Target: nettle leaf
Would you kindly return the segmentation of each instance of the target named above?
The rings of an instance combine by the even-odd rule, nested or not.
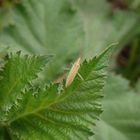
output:
[[[78,52],[82,49],[83,45],[80,44],[82,44],[83,36],[82,24],[81,23],[80,18],[77,14],[77,12],[72,5],[69,0],[40,0],[38,3],[38,0],[22,0],[20,4],[15,7],[13,12],[15,24],[7,27],[0,33],[0,42],[7,45],[11,47],[14,51],[19,49],[28,53],[35,54],[43,54],[47,55],[54,54],[54,62],[47,70],[48,79],[59,73],[63,68],[64,64],[74,59]]]
[[[101,115],[101,119],[97,124],[96,130],[93,130],[96,132],[94,137],[89,140],[135,140],[139,140],[140,136],[140,91],[138,90],[131,89],[127,80],[123,79],[121,76],[117,76],[113,74],[111,74],[108,79],[106,85],[104,89],[105,98],[103,100],[104,113]],[[137,86],[140,87],[140,85]]]
[[[115,9],[108,0],[72,0],[74,4],[77,8],[82,19],[84,24],[85,36],[85,48],[84,52],[85,58],[90,58],[97,54],[101,51],[105,49],[105,47],[113,43],[117,43],[118,41],[118,47],[122,47],[132,39],[139,31],[140,30],[139,21],[140,16],[134,12],[135,11],[129,9],[129,8],[125,10],[121,10],[118,8]]]
[[[14,100],[17,105],[10,110],[5,116],[6,119],[3,123],[4,128],[6,128],[6,134],[8,131],[8,135],[11,139],[18,140],[20,139],[25,140],[29,139],[32,140],[53,140],[51,139],[57,140],[61,139],[62,140],[69,140],[73,139],[78,140],[82,140],[88,139],[88,136],[93,134],[92,129],[91,129],[95,123],[95,120],[97,120],[99,115],[102,111],[100,101],[99,101],[102,96],[102,91],[104,84],[106,76],[106,67],[108,62],[108,58],[113,48],[109,48],[99,56],[94,58],[89,61],[84,61],[81,65],[78,72],[80,76],[76,75],[73,82],[67,88],[64,83],[56,84],[52,84],[48,85],[44,88],[39,88],[36,86],[32,86],[27,90],[26,90],[20,94],[20,98]],[[5,102],[9,100],[11,99],[5,99]],[[18,90],[18,88],[12,90]]]
[[[39,73],[40,72],[42,67],[46,64],[49,58],[48,56],[35,56],[21,55],[20,52],[15,53],[17,54],[10,54],[6,56],[5,57],[6,64],[4,66],[0,73],[0,78],[1,76],[0,83],[0,100],[1,98],[0,107],[0,120],[1,120],[5,119],[2,117],[9,112],[12,107],[15,103],[15,99],[20,98],[18,97],[20,93],[20,92],[25,90],[29,88],[28,85],[31,84],[32,80],[35,80],[33,79],[37,78],[37,73]]]

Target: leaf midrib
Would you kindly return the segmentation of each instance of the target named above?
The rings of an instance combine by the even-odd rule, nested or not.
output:
[[[68,96],[66,96],[62,98],[61,99],[59,95],[55,100],[53,100],[55,101],[49,104],[44,107],[42,107],[31,112],[25,113],[24,113],[21,115],[20,115],[14,119],[8,122],[11,123],[19,119],[32,114],[36,114],[36,112],[40,112],[44,110],[49,108],[51,106],[55,104],[63,102],[64,100],[70,96],[71,96],[71,94]],[[72,92],[74,93],[76,91],[78,91],[76,90],[80,87],[79,86],[82,86],[80,85],[82,84],[87,81],[85,80],[81,82],[82,83]],[[61,94],[66,94],[64,92]]]
[[[81,82],[75,89],[72,93],[73,94],[69,94],[69,96],[65,96],[61,98],[60,97],[62,96],[57,96],[59,97],[55,98],[54,102],[53,102],[49,104],[44,107],[42,107],[31,112],[25,113],[24,113],[21,115],[20,115],[14,119],[8,122],[11,123],[21,118],[23,118],[30,115],[35,114],[37,113],[35,112],[40,112],[44,110],[49,108],[51,106],[55,104],[63,102],[64,100],[75,93],[81,86],[82,85],[89,80],[86,80],[88,79],[91,73],[96,66],[96,64],[95,64],[92,69],[91,69],[87,75],[86,79],[80,81]],[[61,95],[67,94],[65,93],[66,91],[65,90],[67,89],[65,89],[62,93]],[[94,71],[96,71],[95,69]]]

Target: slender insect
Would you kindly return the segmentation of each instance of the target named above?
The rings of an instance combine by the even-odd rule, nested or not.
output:
[[[73,81],[80,67],[81,58],[79,57],[74,63],[67,77],[65,86],[68,87],[70,84],[71,86],[71,84]]]

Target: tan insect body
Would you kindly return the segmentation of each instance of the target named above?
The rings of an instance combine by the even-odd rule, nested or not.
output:
[[[68,87],[70,84],[71,86],[71,84],[73,81],[80,67],[81,58],[79,57],[75,62],[72,67],[67,77],[66,81],[66,85],[64,86]]]

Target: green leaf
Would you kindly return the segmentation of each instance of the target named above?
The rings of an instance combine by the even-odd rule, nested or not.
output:
[[[24,90],[28,89],[28,85],[31,84],[34,79],[37,78],[37,74],[41,71],[41,68],[43,68],[47,62],[49,57],[47,56],[35,56],[21,55],[20,52],[15,53],[17,54],[9,54],[5,59],[6,63],[0,73],[0,78],[1,76],[0,83],[0,120],[4,120],[3,115],[5,116],[15,103],[15,99],[19,97],[20,92],[24,91]]]
[[[16,106],[11,109],[6,116],[6,120],[2,123],[7,129],[7,131],[11,138],[15,140],[21,139],[40,140],[72,140],[70,139],[79,140],[84,140],[88,139],[88,136],[93,134],[92,129],[93,125],[98,118],[99,114],[102,112],[101,107],[100,101],[99,101],[102,96],[102,90],[104,85],[106,74],[106,68],[110,54],[111,54],[112,48],[109,48],[99,56],[94,58],[89,61],[84,61],[81,65],[79,69],[79,75],[81,75],[82,79],[77,74],[74,80],[70,86],[66,87],[65,88],[65,84],[50,84],[50,85],[40,89],[40,88],[33,86],[30,87],[29,90],[25,90],[18,99],[15,99]]]
[[[82,46],[81,43],[83,36],[82,24],[81,23],[80,18],[77,14],[76,10],[73,7],[69,0],[40,0],[38,3],[38,0],[23,0],[21,4],[17,5],[14,9],[14,18],[15,24],[4,29],[0,34],[0,42],[9,46],[14,50],[19,50],[19,49],[32,54],[43,54],[48,55],[53,54],[55,55],[54,59],[54,63],[49,66],[48,65],[47,73],[49,73],[47,78],[50,80],[54,75],[59,73],[63,68],[64,64],[68,61],[73,60],[80,50]]]
[[[104,90],[105,97],[103,100],[104,113],[101,115],[101,119],[98,123],[95,132],[96,135],[92,138],[89,140],[139,140],[140,136],[140,110],[139,112],[140,104],[140,91],[136,92],[135,90],[130,88],[129,85],[128,81],[119,76],[114,75],[110,75],[110,76],[107,81],[107,83]]]
[[[78,10],[84,24],[85,36],[84,46],[85,46],[84,52],[85,58],[90,58],[97,54],[103,50],[108,46],[113,43],[119,43],[117,47],[122,47],[133,37],[138,33],[140,32],[140,28],[139,23],[140,16],[133,11],[128,9],[124,10],[114,9],[112,5],[106,0],[73,0],[73,2],[75,6]]]

